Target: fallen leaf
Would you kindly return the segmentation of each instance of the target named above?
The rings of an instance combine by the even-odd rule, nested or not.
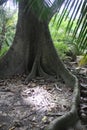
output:
[[[14,130],[15,128],[15,126],[14,126],[9,129],[10,130]]]
[[[45,116],[42,118],[42,122],[45,122],[43,123],[47,122],[47,116]]]

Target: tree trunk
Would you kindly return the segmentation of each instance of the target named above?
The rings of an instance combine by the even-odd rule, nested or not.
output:
[[[76,109],[72,109],[77,107],[77,98],[79,95],[78,86],[76,78],[67,70],[57,54],[52,41],[48,27],[48,26],[47,22],[42,22],[38,20],[38,19],[32,11],[32,9],[30,8],[26,9],[26,2],[25,0],[19,2],[19,9],[18,20],[15,37],[13,43],[13,44],[7,53],[0,61],[0,78],[10,77],[10,76],[18,74],[27,73],[28,76],[27,77],[26,82],[37,76],[42,76],[47,78],[50,77],[52,78],[53,76],[57,78],[60,76],[64,79],[65,83],[66,83],[70,86],[74,87],[75,85],[75,96],[70,114],[67,114],[71,117],[67,119],[71,119],[72,117],[72,112],[74,116],[75,114],[76,116]],[[57,127],[60,128],[62,128],[60,126],[62,118],[60,120],[56,121],[55,122],[52,128],[49,127],[49,130],[57,130]],[[62,119],[65,121],[67,117],[67,115]],[[72,119],[71,121],[71,125],[73,123]],[[60,122],[59,124],[56,122]]]
[[[54,76],[58,77],[59,75],[64,79],[66,83],[70,83],[71,85],[71,77],[73,77],[69,75],[69,81],[66,77],[66,73],[68,77],[68,71],[66,71],[63,64],[60,60],[54,47],[50,34],[48,27],[48,25],[46,22],[42,22],[38,20],[38,19],[35,15],[30,8],[26,9],[26,2],[23,1],[19,3],[19,9],[18,20],[15,37],[13,43],[13,44],[5,56],[1,59],[0,64],[0,77],[4,78],[5,77],[11,76],[17,74],[27,73],[28,75],[28,79],[27,77],[26,82],[37,76],[50,77]]]

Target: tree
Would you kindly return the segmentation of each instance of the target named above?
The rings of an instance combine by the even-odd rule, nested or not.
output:
[[[32,2],[32,0],[26,1],[28,0],[20,0],[19,3],[18,24],[17,22],[16,33],[14,39],[13,44],[7,53],[0,61],[0,78],[4,78],[9,77],[16,74],[20,74],[27,73],[26,83],[37,76],[42,76],[45,78],[54,78],[52,77],[58,78],[61,76],[65,82],[65,83],[74,88],[74,93],[73,97],[71,110],[67,113],[61,117],[53,121],[47,129],[52,130],[67,130],[68,128],[69,127],[74,126],[78,119],[77,107],[79,98],[79,89],[78,82],[77,78],[68,71],[65,67],[63,63],[60,59],[53,45],[53,41],[52,41],[48,27],[48,23],[50,18],[54,13],[51,13],[51,9],[54,9],[54,5],[51,7],[40,0],[36,1],[38,0]],[[61,1],[60,4],[61,5],[63,1]],[[41,14],[40,10],[43,10]],[[56,6],[56,2],[54,2],[55,4]],[[55,7],[55,11],[54,11],[55,13],[56,9]],[[41,4],[38,3],[41,2]],[[38,14],[40,13],[41,15]]]
[[[37,75],[47,77],[55,76],[54,75],[58,77],[60,74],[65,79],[66,76],[65,76],[63,71],[64,67],[63,63],[61,62],[55,50],[49,31],[48,27],[48,23],[45,21],[41,21],[36,17],[31,8],[27,10],[27,9],[24,11],[25,8],[28,3],[23,1],[21,2],[19,2],[19,10],[18,21],[15,38],[14,39],[13,44],[7,54],[3,58],[0,65],[1,71],[0,69],[1,76],[5,77],[8,76],[13,75],[17,73],[22,73],[24,72],[29,73],[28,78],[27,77],[26,81],[32,80],[31,79],[36,77]],[[4,67],[3,68],[3,63],[6,66]],[[67,78],[66,77],[66,82],[68,82]],[[63,70],[61,73],[60,70]],[[67,73],[66,70],[65,73]],[[14,58],[14,62],[13,60]],[[53,64],[54,62],[54,66]]]

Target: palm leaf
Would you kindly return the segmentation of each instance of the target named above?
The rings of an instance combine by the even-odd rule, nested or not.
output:
[[[69,19],[66,30],[67,33],[68,31],[68,35],[72,30],[72,29],[73,29],[73,35],[72,41],[74,42],[76,38],[77,42],[77,43],[81,52],[83,52],[87,50],[87,1],[85,0],[81,1],[83,0],[77,1],[79,0],[72,0],[74,1],[69,0],[65,0],[67,1],[65,2],[70,4],[65,4],[61,13],[61,15],[59,19],[58,20],[58,28],[59,28],[61,23],[62,23],[63,20],[65,20]],[[73,25],[76,18],[77,20],[76,24],[74,28],[74,30],[73,27]],[[68,13],[65,14],[66,8],[68,12]]]
[[[73,35],[72,33],[73,37],[72,40],[73,42],[76,41],[80,50],[83,52],[83,51],[87,50],[87,19],[86,21],[87,17],[87,0],[71,0],[73,1],[69,0],[55,0],[53,4],[51,0],[35,0],[34,4],[32,4],[32,7],[35,12],[39,16],[40,20],[47,20],[49,21],[51,17],[55,14],[54,23],[55,23],[57,19],[57,28],[59,29],[60,26],[63,20],[67,20],[68,18],[68,25],[67,23],[66,33],[68,33],[69,34],[72,30],[73,28]],[[62,4],[63,4],[63,5],[61,9],[61,14],[58,20],[57,15],[58,14],[59,16],[60,11],[59,11]],[[74,21],[77,21],[75,25],[74,26]],[[29,0],[31,1],[33,0]]]

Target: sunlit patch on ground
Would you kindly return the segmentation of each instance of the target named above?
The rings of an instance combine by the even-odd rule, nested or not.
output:
[[[29,88],[31,89],[27,88],[25,88],[27,89],[22,92],[22,96],[24,103],[28,104],[29,105],[30,104],[34,106],[35,106],[36,110],[39,108],[45,108],[43,109],[48,110],[52,108],[56,107],[56,105],[53,95],[46,90],[42,87],[38,87],[34,88]]]
[[[70,107],[69,104],[70,106],[69,101],[70,103],[69,98],[67,101],[67,99],[68,94],[66,90],[64,94],[62,94],[62,89],[58,91],[54,85],[49,87],[45,85],[41,85],[43,86],[38,86],[31,88],[27,87],[23,89],[25,90],[22,90],[21,94],[23,101],[24,105],[25,104],[33,106],[37,111],[40,107],[42,110],[51,111],[53,109],[55,110],[53,111],[58,111],[60,109],[62,111],[66,111],[68,108],[68,111]]]

